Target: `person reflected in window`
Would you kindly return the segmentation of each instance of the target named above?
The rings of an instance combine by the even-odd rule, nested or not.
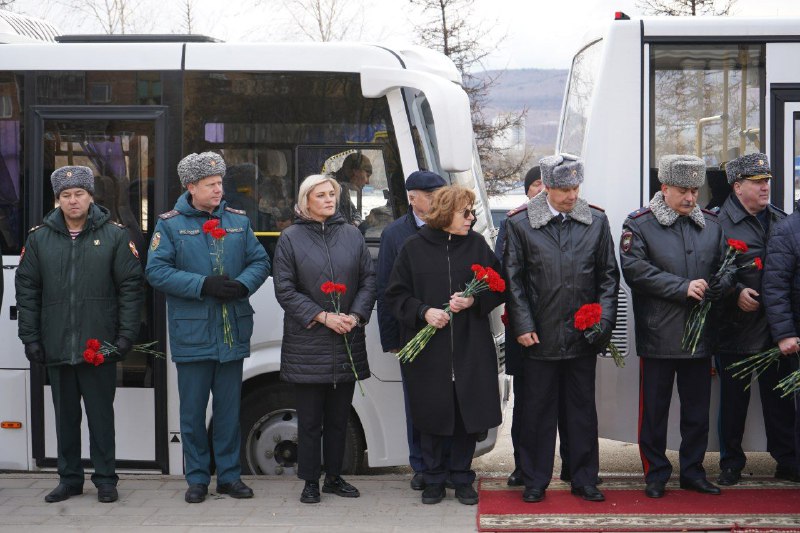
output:
[[[357,151],[348,155],[345,159],[341,167],[335,174],[337,180],[341,186],[341,197],[339,203],[339,209],[346,221],[357,226],[361,225],[363,218],[359,208],[352,202],[351,192],[355,192],[359,204],[363,187],[368,184],[373,171],[372,163],[368,157],[364,155],[361,151]]]

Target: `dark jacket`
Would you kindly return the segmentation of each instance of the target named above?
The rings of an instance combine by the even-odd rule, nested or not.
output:
[[[85,228],[74,241],[68,231],[60,207],[45,215],[43,224],[31,230],[20,258],[15,280],[18,315],[19,338],[25,344],[39,340],[44,346],[47,365],[79,364],[84,362],[83,355],[87,340],[91,338],[112,344],[121,335],[134,343],[138,337],[141,323],[140,314],[143,297],[143,277],[136,253],[125,228],[110,221],[109,210],[92,203]],[[112,361],[119,358],[111,354],[106,360]]]
[[[762,302],[766,310],[766,314],[773,341],[777,343],[783,339],[798,336],[800,329],[800,202],[797,203],[796,210],[777,225],[768,243],[767,254],[762,283]]]
[[[347,314],[355,313],[365,322],[369,320],[375,300],[375,277],[371,258],[363,236],[357,228],[346,222],[343,216],[338,212],[323,223],[296,216],[294,224],[282,232],[276,247],[274,262],[274,278],[276,298],[284,311],[284,329],[281,351],[281,379],[288,382],[310,384],[351,382],[355,380],[343,337],[313,319],[322,311],[334,312],[331,297],[321,291],[322,284],[328,281],[347,285],[346,293],[341,296],[340,311]],[[347,335],[358,377],[362,380],[370,377],[365,341],[364,327],[357,326]]]
[[[508,325],[505,325],[505,368],[506,374],[514,376],[522,374],[523,363],[522,346],[517,342]],[[527,203],[507,212],[506,217],[501,221],[495,243],[495,248],[494,252],[496,256],[501,263],[502,268],[503,257],[506,245],[507,223],[509,218],[518,213],[527,209]],[[505,311],[506,315],[508,311],[506,307]]]
[[[173,361],[183,363],[209,360],[223,362],[242,359],[250,356],[250,341],[253,331],[254,311],[248,300],[268,278],[270,269],[269,260],[265,250],[254,235],[250,221],[243,211],[228,208],[224,199],[213,213],[195,209],[190,202],[188,190],[178,198],[174,210],[160,215],[151,242],[146,271],[147,278],[150,284],[167,295],[170,349]],[[234,343],[231,347],[224,341],[223,320],[223,306],[215,297],[201,295],[205,277],[218,274],[215,270],[216,261],[212,254],[215,249],[212,237],[202,231],[203,224],[213,218],[221,220],[220,226],[228,231],[222,242],[223,272],[248,288],[248,296],[226,303]]]
[[[400,349],[403,345],[400,337],[399,324],[385,302],[385,294],[394,263],[401,248],[407,239],[418,232],[418,228],[413,213],[409,207],[409,212],[404,216],[394,221],[385,228],[381,235],[381,241],[378,258],[377,275],[377,311],[382,348],[386,352],[395,349]]]
[[[718,269],[726,247],[722,228],[715,214],[697,208],[691,216],[680,216],[664,204],[660,191],[648,207],[630,214],[623,224],[623,232],[620,243],[620,260],[625,281],[631,289],[634,309],[637,352],[640,357],[651,358],[683,359],[711,356],[704,338],[699,342],[694,355],[682,349],[681,344],[685,325],[691,311],[699,302],[687,296],[690,281],[697,279],[709,280]]]
[[[536,332],[541,343],[523,349],[524,356],[542,360],[567,359],[596,355],[599,350],[586,342],[583,332],[574,329],[574,314],[583,304],[598,303],[602,306],[602,317],[610,331],[615,325],[619,283],[619,274],[608,220],[603,211],[590,206],[581,198],[565,222],[554,216],[547,205],[547,193],[541,193],[529,201],[528,209],[512,216],[507,223],[507,241],[504,264],[508,285],[508,314],[513,343],[517,336],[529,332]]]
[[[470,308],[454,314],[449,324],[435,333],[426,346],[413,362],[401,365],[414,425],[420,432],[439,435],[453,435],[455,420],[453,386],[467,433],[478,433],[499,425],[502,421],[498,383],[498,360],[488,316],[492,310],[503,302],[503,294],[486,290],[476,295],[475,302]],[[462,291],[473,276],[471,265],[478,264],[498,269],[499,263],[483,237],[472,231],[462,237],[425,226],[406,241],[397,258],[386,294],[386,301],[399,321],[403,346],[428,323],[422,317],[423,311],[430,307],[444,308],[453,293]]]
[[[752,355],[773,346],[763,302],[756,311],[746,312],[740,309],[737,302],[742,289],[751,288],[762,294],[762,271],[755,268],[748,268],[737,273],[737,282],[735,290],[720,303],[716,318],[718,325],[716,351],[727,353]],[[786,217],[785,213],[771,205],[766,207],[769,224],[766,230],[755,216],[749,214],[735,195],[731,194],[720,209],[718,218],[726,238],[741,240],[748,245],[748,252],[738,255],[735,265],[740,266],[752,263],[755,257],[765,261],[767,244],[778,223]]]

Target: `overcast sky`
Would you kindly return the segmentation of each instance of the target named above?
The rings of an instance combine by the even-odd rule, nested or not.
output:
[[[633,0],[475,0],[472,17],[487,28],[494,28],[485,46],[496,51],[485,62],[486,68],[568,68],[572,57],[582,44],[584,34],[593,24],[612,20],[615,11],[621,10],[633,17],[641,16]],[[294,23],[284,9],[282,0],[194,0],[196,7],[195,33],[202,33],[228,41],[245,40],[308,40],[295,30]],[[352,33],[347,36],[349,40],[414,42],[415,37],[411,20],[419,20],[419,14],[414,13],[406,0],[343,0],[354,7]],[[65,11],[56,0],[16,0],[15,10],[51,20],[66,33],[88,33],[101,30],[90,18]],[[738,0],[734,6],[735,17],[800,17],[800,0]],[[148,32],[175,32],[180,25],[179,0],[137,0],[148,10],[160,9],[158,15],[148,12],[143,24]],[[506,39],[498,43],[498,36],[506,34]],[[129,5],[135,4],[134,0],[127,0]]]

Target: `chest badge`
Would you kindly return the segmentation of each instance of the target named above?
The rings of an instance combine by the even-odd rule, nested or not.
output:
[[[94,240],[93,242],[94,246],[99,246],[100,244],[100,240]]]
[[[626,230],[622,235],[620,245],[620,247],[623,253],[629,252],[632,246],[632,241],[633,235],[631,231]]]

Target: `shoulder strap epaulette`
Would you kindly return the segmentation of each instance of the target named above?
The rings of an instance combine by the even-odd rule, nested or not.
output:
[[[181,213],[177,210],[173,210],[166,212],[159,215],[159,218],[165,220],[169,219],[180,214]]]
[[[243,210],[235,209],[228,206],[226,206],[225,209],[225,211],[241,215],[245,215],[246,217],[246,212]]]
[[[126,226],[116,221],[110,221],[111,224],[120,228],[125,229],[126,227]]]
[[[44,225],[43,223],[42,225],[38,225],[31,228],[30,227],[29,233],[31,233],[45,226]]]
[[[628,218],[634,219],[639,217],[650,212],[652,210],[648,207],[643,207],[639,209],[628,214]]]
[[[701,211],[712,216],[717,217],[719,213],[719,207],[715,207],[715,208],[708,210],[710,209],[701,209]]]
[[[527,203],[524,204],[519,206],[507,212],[506,216],[509,217],[516,215],[516,214],[521,212],[527,210]]]
[[[602,212],[604,212],[606,211],[602,208],[598,206],[592,204],[588,204],[590,208],[593,208]]]

